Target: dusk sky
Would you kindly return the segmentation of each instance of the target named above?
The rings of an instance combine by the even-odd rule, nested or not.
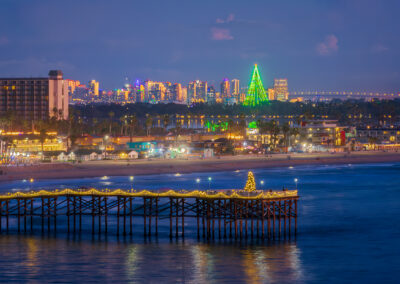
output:
[[[313,90],[338,90],[400,92],[400,0],[383,0],[269,1],[215,1],[180,1],[164,0],[160,1],[78,0],[59,1],[51,0],[0,0],[0,76],[47,76],[49,69],[62,69],[65,78],[79,80],[86,84],[91,78],[100,81],[100,88],[121,88],[127,75],[130,79],[147,79],[185,83],[196,79],[205,80],[217,86],[224,77],[241,79],[241,86],[247,85],[253,64],[258,63],[266,86],[272,85],[273,78],[288,78],[290,91]]]

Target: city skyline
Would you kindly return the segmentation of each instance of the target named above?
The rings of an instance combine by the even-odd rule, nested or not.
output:
[[[47,74],[48,70],[62,69],[66,78],[87,82],[94,79],[102,83],[105,89],[113,89],[123,85],[124,77],[186,83],[197,79],[217,86],[222,78],[236,78],[246,84],[250,79],[251,66],[256,63],[263,67],[262,74],[265,85],[272,86],[274,78],[288,78],[293,90],[333,90],[397,92],[400,75],[397,68],[400,57],[397,51],[400,43],[396,35],[399,26],[395,13],[400,4],[395,1],[354,1],[323,2],[317,1],[279,3],[255,1],[249,3],[221,1],[217,3],[206,1],[200,6],[193,2],[167,2],[154,1],[150,4],[131,1],[117,1],[117,5],[103,1],[71,2],[66,6],[61,3],[46,1],[31,3],[27,1],[2,1],[1,27],[8,27],[0,30],[0,76],[20,77]],[[49,12],[45,18],[40,16],[43,9]],[[258,9],[243,9],[249,5],[254,5]],[[17,23],[10,27],[12,20]]]

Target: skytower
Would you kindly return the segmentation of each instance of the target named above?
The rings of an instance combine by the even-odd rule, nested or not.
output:
[[[252,78],[250,83],[249,86],[245,100],[242,105],[249,106],[255,106],[268,102],[268,99],[260,77],[259,72],[257,65],[258,64],[255,64],[252,75]]]

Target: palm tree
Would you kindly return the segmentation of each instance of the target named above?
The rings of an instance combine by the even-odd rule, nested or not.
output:
[[[290,131],[290,127],[288,123],[285,123],[281,128],[282,132],[284,136],[284,142],[286,148],[288,145],[288,135]]]
[[[129,118],[128,122],[129,124],[129,130],[130,142],[132,142],[133,133],[135,128],[136,128],[137,122],[137,120],[136,115],[131,115]]]
[[[145,127],[146,125],[147,136],[151,135],[150,134],[150,131],[153,124],[153,117],[152,119],[151,115],[147,114],[146,116]]]
[[[111,135],[112,129],[113,118],[115,115],[116,114],[112,111],[111,110],[108,114],[110,118],[109,130],[109,134]]]
[[[168,114],[165,114],[163,117],[163,124],[165,132],[167,132],[167,128],[170,122],[170,118]]]
[[[45,128],[41,128],[39,135],[39,140],[41,144],[42,158],[44,157],[44,143],[47,137],[46,130]]]
[[[290,128],[290,134],[288,135],[293,136],[296,138],[300,133],[300,132],[299,128],[295,127],[291,127],[293,128]],[[292,142],[291,144],[293,144]]]

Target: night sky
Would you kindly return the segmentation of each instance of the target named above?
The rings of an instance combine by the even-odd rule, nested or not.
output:
[[[0,76],[46,76],[49,69],[62,69],[65,78],[79,80],[84,83],[91,79],[99,80],[101,88],[121,88],[125,77],[186,83],[197,78],[218,85],[224,77],[241,79],[241,86],[248,83],[253,63],[258,63],[266,86],[271,85],[274,77],[288,77],[290,90],[338,90],[400,92],[400,0],[332,0],[254,1],[222,0],[183,1],[163,0],[159,1],[79,0],[58,1],[54,0],[0,0]]]

